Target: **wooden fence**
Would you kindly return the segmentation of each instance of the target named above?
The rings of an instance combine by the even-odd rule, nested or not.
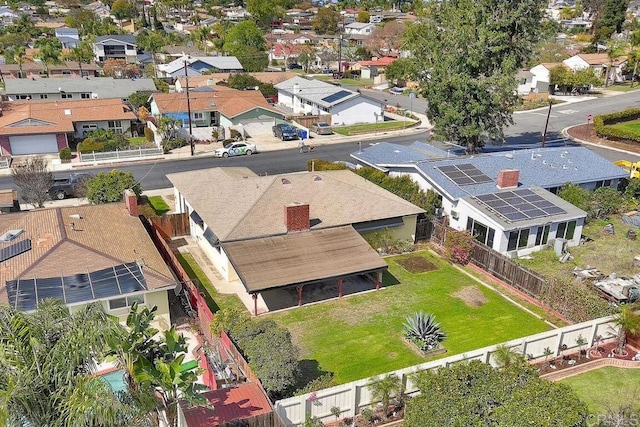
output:
[[[538,299],[546,283],[545,279],[531,270],[522,266],[508,257],[475,240],[472,240],[473,248],[471,255],[470,262],[476,265],[491,274],[495,277],[523,292]],[[445,221],[436,220],[432,222],[431,242],[441,247],[444,247],[447,232],[451,230],[448,226]],[[424,224],[422,227],[427,228]]]
[[[272,412],[271,413],[263,414],[240,420],[233,421],[224,423],[220,426],[227,427],[285,427],[284,423],[276,413]]]
[[[179,213],[177,214],[166,214],[160,217],[151,217],[150,220],[153,225],[154,229],[158,230],[158,231],[164,239],[170,239],[174,237],[188,235],[190,234],[190,223],[188,213]]]
[[[434,229],[434,225],[432,221],[428,219],[421,219],[417,221],[416,228],[416,241],[427,240],[431,239]]]
[[[331,125],[332,116],[330,115],[320,114],[322,115],[303,115],[287,116],[286,119],[288,120],[292,120],[304,127],[309,128],[314,124],[320,122],[325,122]]]
[[[245,358],[243,356],[230,338],[223,330],[220,335],[220,342],[225,349],[226,349],[243,372],[246,376],[248,381],[257,384],[262,388],[261,382],[258,377],[254,374]]]
[[[535,298],[539,297],[546,282],[542,277],[489,247],[473,239],[473,249],[471,257],[471,262],[501,280],[523,292]]]

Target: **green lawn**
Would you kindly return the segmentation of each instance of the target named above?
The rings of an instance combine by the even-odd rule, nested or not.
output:
[[[267,316],[288,328],[308,365],[313,365],[317,362],[319,370],[334,372],[337,382],[344,383],[420,363],[426,360],[406,345],[403,339],[403,325],[406,317],[420,310],[434,314],[449,337],[444,344],[448,351],[443,357],[468,351],[519,337],[541,332],[550,329],[545,323],[521,310],[504,299],[453,268],[446,262],[426,252],[404,256],[423,256],[437,266],[437,270],[412,275],[395,262],[402,257],[387,258],[389,269],[384,278],[385,289],[272,314]],[[463,288],[475,286],[484,296],[486,303],[474,309],[452,294]]]
[[[356,125],[340,127],[333,127],[334,132],[344,135],[348,136],[352,133],[381,131],[396,130],[401,129],[414,123],[413,121],[389,121],[380,123],[366,124]]]
[[[640,410],[640,404],[637,403],[640,396],[640,370],[632,369],[626,369],[611,367],[604,367],[562,380],[560,382],[569,386],[573,389],[580,399],[588,405],[589,409],[592,414],[603,414],[607,413],[609,409],[616,409],[623,405],[633,405],[635,410]]]
[[[625,92],[640,90],[640,85],[637,83],[634,84],[633,88],[631,88],[631,83],[629,82],[627,83],[618,83],[609,86],[605,89],[609,90]]]
[[[191,255],[179,253],[175,255],[189,277],[196,282],[200,291],[204,293],[207,304],[213,313],[223,308],[230,307],[245,310],[244,305],[235,294],[220,294],[211,283],[208,278]]]
[[[133,138],[129,138],[129,142],[130,148],[136,148],[140,147],[145,148],[146,146],[150,146],[153,144],[148,141],[147,141],[146,137],[131,137]]]
[[[618,123],[613,125],[609,125],[609,126],[633,132],[640,134],[640,120],[630,120],[632,121],[627,121]]]
[[[154,210],[157,216],[162,216],[171,209],[162,196],[152,196],[148,198],[149,203]]]

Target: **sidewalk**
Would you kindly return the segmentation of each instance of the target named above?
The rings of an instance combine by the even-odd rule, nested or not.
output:
[[[384,140],[394,137],[409,135],[417,135],[425,132],[433,128],[425,114],[414,112],[412,113],[419,118],[420,122],[413,126],[405,129],[392,131],[382,131],[374,133],[352,136],[346,136],[335,133],[331,135],[317,135],[313,134],[309,140],[305,140],[305,143],[315,146],[320,146],[367,140]],[[118,165],[192,158],[191,149],[189,145],[172,150],[171,153],[155,157],[139,158],[128,160],[119,160],[82,163],[75,162],[60,164],[57,153],[43,156],[48,162],[49,169],[55,173],[101,166],[113,165],[116,169]],[[256,145],[258,152],[266,152],[298,148],[299,140],[289,141],[282,141],[271,135],[259,135],[261,136],[247,138],[247,142]],[[201,157],[213,157],[215,150],[223,147],[222,142],[206,144],[195,144],[194,156]],[[0,176],[11,176],[11,169],[0,169]],[[13,162],[20,162],[31,156],[16,156]],[[384,114],[397,119],[403,119],[399,116],[388,112]]]

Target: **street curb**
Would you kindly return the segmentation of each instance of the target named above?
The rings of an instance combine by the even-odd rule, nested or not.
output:
[[[627,151],[619,148],[606,146],[589,142],[572,136],[568,132],[568,130],[581,125],[574,125],[563,128],[561,132],[563,136],[569,139],[584,145],[605,149],[622,153],[634,156],[638,156],[638,153]]]

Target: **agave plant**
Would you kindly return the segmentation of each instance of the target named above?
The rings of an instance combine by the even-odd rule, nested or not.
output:
[[[426,351],[434,349],[438,346],[438,344],[446,339],[446,333],[441,329],[440,324],[436,322],[435,318],[432,314],[420,312],[415,313],[411,316],[407,316],[406,321],[404,324],[405,330],[405,337],[415,343],[422,351]]]

